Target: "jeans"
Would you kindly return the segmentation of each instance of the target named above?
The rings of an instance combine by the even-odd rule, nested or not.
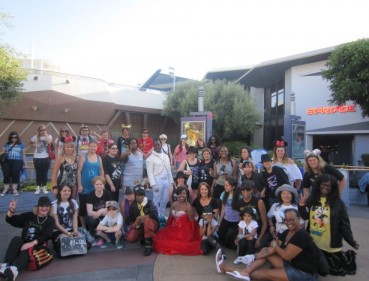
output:
[[[8,263],[9,265],[16,266],[18,270],[19,271],[27,267],[29,261],[29,257],[28,250],[21,251],[21,248],[25,242],[23,238],[18,236],[14,236],[16,237],[13,237],[9,244],[5,255],[4,262],[4,263]]]
[[[169,193],[170,183],[169,178],[165,177],[162,177],[158,176],[160,177],[155,177],[156,186],[156,190],[153,190],[153,200],[154,204],[157,208],[159,217],[164,215],[167,204],[169,200]]]

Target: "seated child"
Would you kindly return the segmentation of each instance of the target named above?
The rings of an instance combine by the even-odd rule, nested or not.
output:
[[[235,241],[235,244],[238,245],[238,254],[237,252],[238,257],[234,260],[234,264],[242,263],[241,257],[255,253],[255,243],[257,239],[257,233],[258,223],[254,219],[254,211],[251,207],[246,207],[240,214],[241,219],[238,225],[239,227],[239,233]]]
[[[202,237],[201,249],[203,254],[204,255],[208,254],[213,248],[218,248],[220,247],[217,241],[217,239],[215,235],[214,235],[219,225],[217,221],[214,217],[214,215],[212,211],[212,206],[208,205],[204,208],[202,217],[199,221],[200,230],[200,234]]]
[[[123,218],[120,212],[119,208],[119,204],[115,201],[109,201],[106,203],[107,213],[105,216],[100,222],[97,227],[97,235],[106,241],[99,247],[105,248],[112,245],[112,241],[115,241],[115,244],[118,250],[124,247],[121,241],[122,236],[122,232]]]

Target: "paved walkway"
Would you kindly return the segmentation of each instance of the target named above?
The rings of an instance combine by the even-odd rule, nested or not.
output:
[[[113,281],[117,280],[130,281],[140,280],[171,281],[206,281],[229,280],[225,275],[217,274],[215,269],[214,260],[214,255],[189,257],[185,256],[176,256],[158,255],[154,253],[148,257],[142,257],[143,250],[139,244],[129,244],[123,250],[118,250],[113,247],[108,249],[92,248],[86,256],[69,258],[62,260],[57,258],[46,268],[37,272],[23,271],[16,280],[23,281],[89,281],[106,280]],[[354,236],[360,245],[360,249],[357,253],[357,262],[358,268],[356,276],[336,277],[330,276],[319,279],[325,281],[352,280],[363,281],[368,280],[369,272],[369,246],[368,242],[369,224],[369,208],[365,206],[350,205],[349,212]],[[0,253],[0,257],[2,261],[9,239],[20,232],[13,228],[6,224],[4,219],[5,213],[0,213]],[[234,251],[225,250],[231,262],[235,257]]]

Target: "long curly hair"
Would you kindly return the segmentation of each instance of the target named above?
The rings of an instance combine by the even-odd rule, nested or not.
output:
[[[313,186],[311,196],[311,204],[315,206],[319,206],[321,205],[320,201],[321,195],[320,187],[322,183],[328,183],[328,181],[331,185],[331,191],[327,194],[326,199],[327,199],[326,204],[332,208],[335,204],[340,198],[339,194],[338,181],[335,177],[329,174],[320,174],[316,179]]]

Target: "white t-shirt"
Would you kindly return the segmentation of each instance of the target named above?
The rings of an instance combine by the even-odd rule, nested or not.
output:
[[[31,142],[35,143],[36,147],[34,154],[34,158],[48,158],[49,156],[47,146],[46,138],[43,136],[40,137],[38,141],[38,139],[37,135],[35,135],[31,138]],[[52,141],[52,137],[51,135],[47,135],[49,136],[47,137],[50,142]]]
[[[100,224],[107,227],[112,227],[116,225],[123,225],[123,215],[122,217],[121,213],[118,213],[116,217],[113,218],[108,215],[110,214],[105,215],[105,216],[101,222],[100,220]]]
[[[247,223],[243,220],[241,220],[238,225],[242,230],[242,234],[245,235],[252,232],[253,230],[258,228],[258,224],[255,220],[251,220],[249,224],[245,224]],[[254,238],[257,239],[257,234],[256,232]]]
[[[73,199],[72,198],[72,203],[74,207],[74,213],[71,208],[68,201],[66,202],[61,202],[58,207],[57,203],[57,199],[52,202],[52,213],[57,215],[60,225],[62,225],[65,229],[69,231],[73,229],[73,216],[75,212],[78,212],[79,207],[77,201]]]
[[[298,210],[298,207],[295,205],[286,205],[278,203],[274,203],[267,214],[267,217],[271,219],[273,216],[276,220],[276,233],[281,233],[288,229],[287,228],[285,221],[285,216],[284,214],[285,210],[289,209],[293,209]],[[304,222],[301,218],[301,223],[303,224]]]

